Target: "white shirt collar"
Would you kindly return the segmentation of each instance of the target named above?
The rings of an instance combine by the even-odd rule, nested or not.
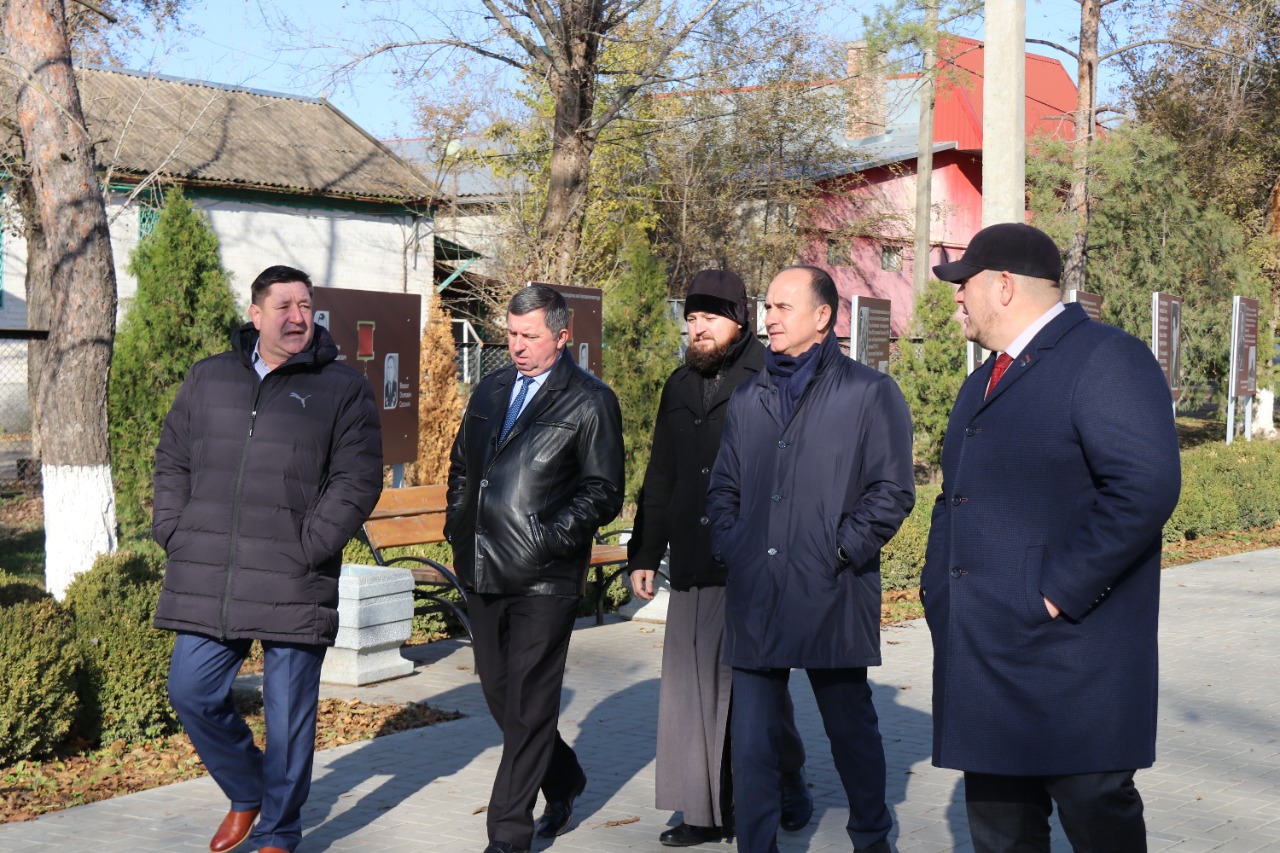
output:
[[[258,375],[260,379],[264,379],[271,371],[271,369],[260,355],[257,341],[255,345],[251,358],[251,363]]]
[[[1064,305],[1060,301],[1052,306],[1036,320],[1029,325],[1004,351],[1011,358],[1016,360],[1031,341],[1046,325],[1065,310]]]

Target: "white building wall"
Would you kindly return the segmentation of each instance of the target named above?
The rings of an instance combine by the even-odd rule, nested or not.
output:
[[[416,219],[410,214],[389,215],[328,209],[313,205],[275,204],[193,196],[194,203],[207,214],[220,243],[222,262],[230,275],[239,308],[246,315],[251,281],[266,267],[281,263],[309,272],[316,286],[422,294],[424,313],[434,293],[431,224],[424,216]],[[136,280],[124,270],[139,239],[139,219],[136,210],[128,210],[114,220],[111,230],[121,311],[136,292]]]
[[[317,286],[415,293],[422,295],[423,320],[434,295],[432,226],[429,219],[408,214],[379,214],[328,209],[316,204],[270,204],[191,195],[196,205],[208,214],[212,228],[219,239],[223,265],[228,271],[241,315],[247,318],[250,285],[259,272],[274,264],[287,264],[308,272]],[[25,294],[26,250],[15,208],[5,204],[3,246],[0,252],[3,280],[0,328],[27,328]],[[113,192],[107,201],[118,301],[117,324],[124,315],[137,291],[137,281],[126,269],[140,238],[139,205],[123,206],[127,196]],[[0,344],[0,432],[24,431],[30,426],[26,390],[26,344]]]

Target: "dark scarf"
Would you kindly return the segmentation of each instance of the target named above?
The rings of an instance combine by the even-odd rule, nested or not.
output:
[[[771,348],[765,352],[765,366],[779,392],[779,398],[783,423],[788,423],[800,398],[816,374],[819,363],[818,355],[821,349],[821,343],[817,343],[799,356],[791,356],[775,353]]]
[[[734,366],[743,355],[747,348],[756,343],[754,336],[744,329],[735,342],[730,345],[715,374],[711,376],[704,374],[700,374],[702,381],[702,400],[704,413],[709,413],[713,402],[719,391],[725,377],[726,371]]]

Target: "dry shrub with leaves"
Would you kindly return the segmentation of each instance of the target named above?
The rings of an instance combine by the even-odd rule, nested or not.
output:
[[[44,813],[203,776],[207,772],[185,733],[135,743],[119,740],[92,750],[85,742],[70,745],[65,754],[45,762],[23,761],[0,769],[0,824],[32,819]],[[440,711],[424,702],[395,705],[370,705],[358,699],[321,699],[318,711],[316,750],[325,749],[460,718],[460,713]],[[237,709],[245,715],[260,748],[266,743],[260,693],[236,691]]]

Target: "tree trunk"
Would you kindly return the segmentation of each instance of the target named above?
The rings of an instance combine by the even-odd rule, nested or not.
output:
[[[107,220],[71,64],[64,0],[8,0],[3,22],[4,51],[28,79],[17,86],[17,114],[38,226],[43,230],[48,253],[50,331],[40,372],[34,417],[41,441],[46,540],[46,588],[60,597],[74,575],[89,568],[97,554],[112,551],[117,543],[107,424],[107,386],[116,311],[114,275]]]
[[[1095,125],[1096,93],[1096,76],[1098,64],[1098,44],[1101,9],[1099,0],[1081,0],[1081,17],[1077,87],[1078,91],[1073,148],[1073,176],[1067,199],[1068,209],[1076,217],[1077,229],[1065,254],[1062,284],[1063,289],[1085,290],[1086,286],[1086,256],[1088,244],[1089,209],[1088,186],[1089,153]]]
[[[39,223],[30,182],[20,164],[15,171],[20,177],[15,187],[20,212],[23,219],[23,231],[26,247],[26,272],[25,281],[27,329],[48,331],[50,327],[49,255],[44,233]],[[28,406],[32,420],[30,459],[38,461],[43,457],[39,430],[35,428],[36,398],[46,345],[44,340],[33,340],[28,342],[27,365]]]
[[[539,241],[543,249],[543,266],[557,283],[572,284],[579,250],[591,168],[591,157],[600,131],[593,126],[599,56],[599,35],[603,28],[603,9],[599,0],[570,0],[562,5],[563,31],[571,37],[558,45],[564,52],[550,77],[554,109],[548,195],[538,228]]]

